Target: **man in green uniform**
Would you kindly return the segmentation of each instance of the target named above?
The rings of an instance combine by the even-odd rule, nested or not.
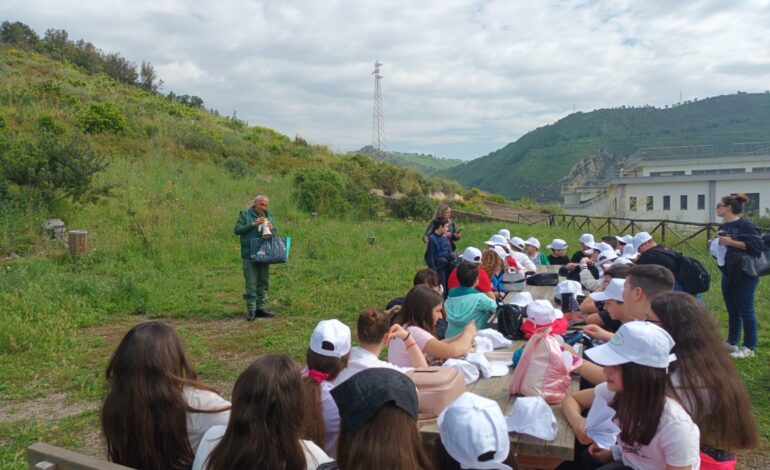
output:
[[[269,287],[269,264],[251,262],[250,257],[251,243],[252,239],[261,238],[265,224],[272,232],[273,228],[273,218],[267,210],[269,198],[263,195],[258,195],[254,200],[253,206],[240,212],[238,219],[234,228],[234,233],[240,236],[241,253],[245,283],[245,292],[243,296],[246,301],[247,309],[247,320],[252,321],[256,318],[270,318],[275,315],[266,309],[267,301],[267,291]]]

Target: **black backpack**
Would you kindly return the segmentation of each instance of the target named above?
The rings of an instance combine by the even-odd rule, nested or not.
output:
[[[526,278],[526,283],[531,286],[556,286],[559,281],[559,275],[556,273],[538,273],[530,276]]]
[[[521,330],[521,327],[526,318],[525,307],[521,307],[513,304],[499,304],[496,313],[498,331],[510,340],[520,340],[524,338],[524,334]]]
[[[678,263],[676,279],[684,291],[693,295],[705,292],[709,290],[711,277],[701,263],[697,260],[677,253],[678,257]]]

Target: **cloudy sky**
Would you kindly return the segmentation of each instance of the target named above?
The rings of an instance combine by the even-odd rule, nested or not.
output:
[[[421,1],[358,0],[352,1],[312,0],[253,1],[249,0],[4,0],[0,5],[0,20],[23,21],[41,34],[48,28],[66,29],[72,39],[85,38],[106,52],[119,52],[132,62],[151,61],[165,83],[164,90],[201,96],[207,105],[228,116],[235,110],[240,118],[343,151],[352,150],[371,143],[373,80],[371,74],[375,60],[382,62],[382,82],[387,149],[469,159],[485,155],[533,129],[553,122],[571,112],[623,105],[664,105],[687,99],[770,88],[770,0],[652,1],[439,0]]]

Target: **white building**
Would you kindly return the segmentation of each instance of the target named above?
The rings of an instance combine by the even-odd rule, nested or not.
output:
[[[604,184],[590,187],[562,188],[564,213],[571,214],[618,217],[640,219],[660,219],[704,223],[722,221],[716,216],[715,207],[722,196],[740,192],[748,194],[750,201],[747,210],[756,211],[763,215],[770,213],[770,154],[758,156],[741,156],[680,159],[675,158],[663,159],[640,159],[629,168],[624,169]]]

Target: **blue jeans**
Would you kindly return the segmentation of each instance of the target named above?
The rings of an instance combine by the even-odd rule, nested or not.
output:
[[[758,327],[755,313],[754,302],[755,291],[758,283],[758,278],[743,277],[742,282],[731,283],[728,276],[722,275],[722,292],[728,315],[728,335],[727,342],[732,345],[738,345],[742,327],[744,335],[744,346],[755,351],[757,346],[758,334]]]

